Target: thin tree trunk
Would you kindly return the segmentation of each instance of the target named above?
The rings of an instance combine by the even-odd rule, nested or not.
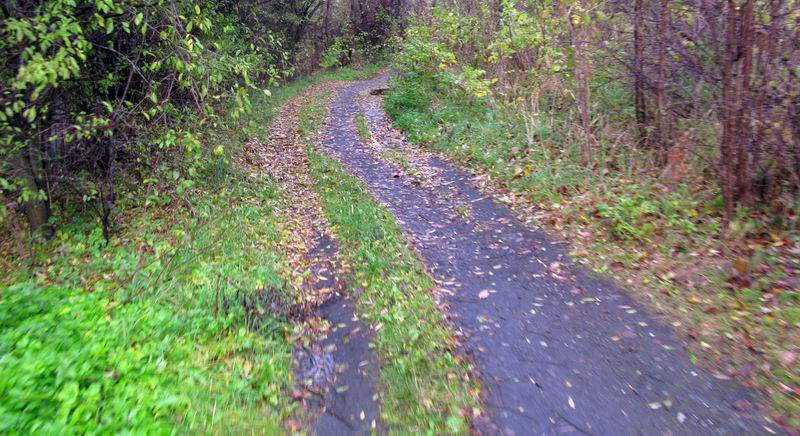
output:
[[[719,146],[720,150],[720,159],[719,168],[721,188],[725,205],[725,223],[729,222],[733,218],[736,200],[735,187],[736,182],[734,172],[736,167],[735,142],[734,136],[737,130],[736,121],[737,109],[735,75],[735,66],[738,54],[736,7],[734,0],[727,0],[726,30],[724,59],[722,67],[722,74],[723,84],[720,109],[722,125],[722,133]]]
[[[746,203],[750,201],[751,188],[750,184],[751,178],[749,163],[749,146],[752,140],[752,133],[750,101],[751,87],[751,74],[753,58],[753,0],[746,0],[741,9],[740,39],[738,53],[737,104],[738,104],[735,140],[737,159],[735,173],[737,177],[737,201]]]
[[[633,19],[634,33],[634,57],[633,61],[634,73],[634,83],[635,113],[637,122],[639,141],[644,143],[647,135],[646,128],[647,118],[645,94],[645,81],[643,64],[644,52],[644,45],[642,35],[643,0],[635,0]]]
[[[592,72],[588,56],[588,43],[591,32],[590,23],[585,22],[585,16],[588,15],[589,5],[587,0],[582,0],[580,4],[583,12],[580,16],[580,22],[576,24],[573,16],[568,17],[572,30],[572,42],[574,53],[574,72],[576,88],[576,93],[575,97],[578,108],[582,135],[580,139],[584,160],[590,160],[593,143],[593,136],[591,130],[591,120],[590,107],[591,91],[590,84]]]
[[[47,237],[52,236],[52,229],[49,222],[50,215],[50,211],[47,199],[40,196],[40,192],[43,192],[41,181],[42,164],[40,154],[33,146],[29,146],[19,152],[15,160],[17,177],[21,181],[23,190],[35,194],[22,204],[32,234]]]
[[[663,159],[666,155],[671,145],[672,138],[670,112],[668,97],[666,92],[667,72],[667,49],[668,33],[669,11],[669,0],[661,0],[658,22],[658,59],[656,84],[656,109],[655,113],[656,119],[655,139],[659,150],[659,156]]]

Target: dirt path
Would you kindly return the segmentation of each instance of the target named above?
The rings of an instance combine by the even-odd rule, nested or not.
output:
[[[294,431],[305,430],[316,435],[370,434],[379,424],[378,384],[379,374],[378,361],[369,347],[371,331],[368,325],[358,319],[353,301],[349,297],[338,253],[338,245],[333,238],[310,173],[306,144],[298,133],[298,119],[300,108],[325,92],[337,89],[335,83],[313,86],[299,97],[293,99],[281,107],[270,127],[267,144],[255,142],[248,144],[250,164],[254,171],[264,171],[281,186],[281,195],[287,200],[282,216],[286,217],[286,234],[282,239],[281,249],[292,271],[290,279],[301,301],[296,307],[304,312],[306,335],[312,339],[306,344],[299,344],[295,349],[297,385],[292,397],[303,404],[299,418],[307,422],[292,419],[286,422],[287,429]]]
[[[327,329],[318,336],[317,342],[297,349],[295,354],[297,362],[296,374],[302,385],[296,393],[304,397],[306,410],[317,415],[315,421],[307,426],[311,433],[318,435],[369,434],[378,427],[379,411],[378,396],[379,364],[370,347],[371,331],[369,325],[357,318],[355,304],[337,276],[339,267],[334,265],[338,249],[336,242],[327,235],[321,234],[317,239],[316,245],[308,254],[314,258],[329,260],[321,263],[315,262],[311,268],[311,275],[322,278],[314,284],[319,289],[333,289],[332,293],[318,309],[317,315],[328,323]]]
[[[374,197],[391,211],[411,237],[441,285],[456,325],[462,330],[468,351],[480,369],[487,420],[475,422],[477,431],[488,434],[550,434],[571,433],[594,434],[770,434],[747,391],[730,381],[718,380],[691,364],[665,323],[647,313],[614,285],[588,275],[566,258],[567,248],[549,241],[543,233],[525,228],[506,207],[484,196],[470,184],[470,178],[445,161],[413,149],[391,130],[377,97],[368,97],[369,90],[385,86],[385,77],[348,86],[332,101],[330,122],[322,138],[325,150],[367,184]],[[374,139],[365,144],[356,131],[353,117],[364,112]]]

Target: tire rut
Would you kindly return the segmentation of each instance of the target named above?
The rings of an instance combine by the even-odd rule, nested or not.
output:
[[[379,102],[369,96],[369,90],[386,87],[387,75],[375,80],[360,82],[342,89],[331,104],[331,121],[320,139],[324,150],[365,183],[376,200],[393,213],[444,289],[450,313],[467,338],[465,347],[479,369],[484,393],[483,404],[488,418],[475,421],[475,432],[486,434],[767,434],[775,432],[757,411],[737,406],[755,401],[750,392],[732,381],[718,380],[690,363],[670,328],[658,317],[648,313],[615,285],[591,275],[569,261],[566,248],[522,224],[507,207],[482,194],[467,175],[443,159],[410,146],[393,130]],[[425,183],[403,170],[402,165],[381,156],[381,148],[396,149],[430,177]],[[364,145],[352,124],[357,113],[364,112],[376,144]]]
[[[305,431],[319,435],[370,434],[379,424],[378,382],[379,378],[379,364],[370,347],[372,332],[369,325],[359,320],[354,302],[349,298],[345,272],[339,259],[339,249],[324,214],[309,167],[308,147],[298,133],[298,119],[300,108],[339,85],[323,84],[313,87],[281,107],[271,125],[267,143],[254,142],[248,144],[247,162],[254,171],[264,171],[280,185],[282,196],[287,200],[282,210],[285,232],[280,248],[291,270],[290,283],[297,288],[295,293],[306,316],[303,328],[308,341],[299,341],[295,349],[295,375],[298,382],[292,393],[292,398],[303,406],[297,417],[306,422],[301,423],[293,417],[284,423],[289,431]]]

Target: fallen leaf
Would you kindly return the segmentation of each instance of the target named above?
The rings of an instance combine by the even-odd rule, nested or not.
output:
[[[299,389],[296,388],[292,390],[291,396],[293,400],[298,401],[302,399],[303,397],[303,392]]]
[[[285,428],[291,432],[298,432],[300,429],[300,424],[297,420],[293,419],[287,419],[284,423]]]
[[[733,403],[733,405],[736,410],[741,411],[748,411],[752,409],[752,407],[751,403],[745,400],[739,400]]]
[[[739,258],[735,260],[734,265],[736,271],[739,275],[743,275],[747,274],[749,268],[747,260],[742,258]]]

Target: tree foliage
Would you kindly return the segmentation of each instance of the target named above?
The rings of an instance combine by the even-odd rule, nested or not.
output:
[[[706,162],[701,170],[715,176],[726,205],[726,217],[731,219],[738,205],[779,204],[782,209],[792,208],[800,190],[800,99],[800,25],[800,7],[795,0],[729,0],[705,1],[683,0],[638,0],[634,2],[583,0],[544,1],[540,0],[445,0],[418,9],[417,25],[409,29],[400,64],[409,74],[426,76],[441,84],[443,78],[454,77],[453,84],[479,89],[477,96],[486,94],[481,87],[490,86],[493,99],[526,107],[527,114],[562,113],[566,109],[574,112],[573,140],[582,146],[584,162],[591,162],[598,148],[611,141],[604,132],[626,130],[632,122],[638,135],[629,139],[629,146],[653,150],[667,178],[680,179],[693,155]],[[623,100],[617,98],[618,83],[628,88]]]
[[[97,210],[108,234],[120,172],[140,183],[154,176],[153,171],[165,168],[154,163],[175,150],[194,163],[201,158],[204,149],[197,134],[180,121],[191,115],[209,120],[218,116],[221,109],[228,107],[234,115],[247,108],[249,90],[279,78],[280,70],[276,68],[275,40],[252,42],[256,35],[241,24],[237,16],[223,14],[213,2],[199,1],[159,2],[148,4],[133,2],[54,0],[6,7],[0,47],[5,62],[0,73],[2,79],[0,129],[3,182],[6,191],[18,191],[33,227],[46,231],[52,199],[76,199]],[[181,170],[191,179],[195,169],[192,163]]]
[[[298,72],[313,70],[324,53],[329,53],[327,67],[352,62],[355,52],[368,54],[381,47],[400,17],[400,2],[343,2],[316,0],[270,1],[160,0],[153,2],[98,0],[42,0],[33,2],[4,2],[0,14],[0,53],[5,61],[0,69],[0,189],[5,199],[0,207],[0,218],[8,215],[9,209],[23,209],[32,229],[47,235],[52,232],[52,211],[94,210],[107,236],[111,232],[120,185],[133,186],[162,183],[180,192],[190,189],[207,155],[215,153],[203,142],[203,131],[226,117],[235,118],[248,109],[252,92],[261,92]]]

